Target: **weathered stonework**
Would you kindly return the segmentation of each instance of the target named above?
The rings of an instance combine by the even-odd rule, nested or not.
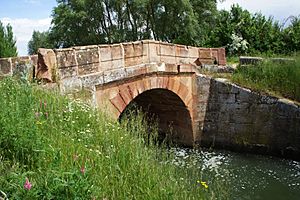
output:
[[[272,154],[294,159],[300,159],[300,107],[292,102],[274,97],[259,94],[230,83],[223,79],[213,79],[203,76],[198,76],[197,79],[199,99],[198,108],[200,130],[197,141],[201,146],[225,148],[240,151],[245,151],[262,153],[267,154]]]
[[[0,78],[2,77],[9,76],[13,76],[19,79],[25,80],[28,81],[32,81],[35,77],[35,73],[37,66],[37,54],[32,56],[17,57],[11,58],[1,58],[0,61]]]
[[[38,51],[38,64],[36,73],[36,77],[38,80],[42,80],[48,82],[56,82],[57,76],[57,65],[56,56],[53,50],[49,49],[44,49],[40,48]]]

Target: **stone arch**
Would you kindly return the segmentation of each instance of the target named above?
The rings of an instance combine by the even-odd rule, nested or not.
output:
[[[109,101],[116,111],[116,118],[119,118],[128,105],[133,102],[136,102],[142,106],[151,103],[151,101],[145,101],[148,96],[150,100],[153,96],[157,98],[161,95],[163,96],[160,100],[165,107],[158,107],[158,101],[152,102],[152,106],[154,113],[161,121],[159,125],[161,129],[166,130],[167,126],[171,125],[173,126],[172,137],[178,143],[187,146],[193,146],[193,132],[192,123],[193,119],[192,104],[193,98],[191,86],[189,84],[189,77],[184,77],[158,74],[147,76],[125,82],[119,83],[114,87],[109,94]],[[168,116],[163,112],[169,112]],[[171,107],[173,103],[174,108]]]

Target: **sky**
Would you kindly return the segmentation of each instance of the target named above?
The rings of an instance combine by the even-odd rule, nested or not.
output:
[[[0,18],[1,22],[5,25],[9,23],[12,25],[14,34],[16,38],[18,51],[19,56],[27,55],[27,44],[31,37],[34,30],[39,31],[44,31],[48,30],[51,24],[51,14],[53,7],[57,5],[55,0],[0,0]],[[300,15],[300,0],[226,0],[222,3],[218,3],[218,9],[224,9],[229,10],[232,4],[238,3],[243,8],[248,10],[253,13],[256,12],[260,12],[267,16],[273,15],[275,20],[279,20],[280,22],[284,22],[289,16],[293,15],[297,16]]]

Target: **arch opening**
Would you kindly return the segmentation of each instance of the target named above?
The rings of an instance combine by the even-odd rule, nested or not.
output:
[[[157,121],[158,134],[158,138],[159,142],[165,141],[174,143],[178,145],[185,146],[193,146],[193,134],[191,117],[189,111],[184,103],[178,95],[171,91],[167,89],[152,89],[144,92],[140,94],[129,103],[119,117],[119,121],[126,117],[131,117],[128,115],[134,113],[134,109],[138,109],[142,111],[145,116],[147,120],[153,120],[150,123],[154,120]]]

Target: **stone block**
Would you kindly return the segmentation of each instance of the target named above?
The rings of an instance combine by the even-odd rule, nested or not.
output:
[[[178,73],[178,65],[176,64],[165,64],[165,65],[164,69],[165,67],[164,71],[170,73]]]
[[[143,57],[142,55],[138,57],[125,58],[125,67],[135,66],[143,63]]]
[[[189,46],[188,48],[189,54],[189,58],[191,58],[195,59],[199,58],[199,49],[197,47],[193,47]]]
[[[157,87],[159,88],[163,88],[164,84],[164,77],[158,76],[157,79]]]
[[[151,89],[155,89],[158,88],[158,83],[157,76],[152,76],[150,79],[150,81]]]
[[[143,44],[140,42],[136,43],[127,43],[123,44],[125,56],[125,66],[131,66],[141,64],[143,63]]]
[[[159,51],[159,55],[164,56],[168,56],[175,57],[176,55],[176,46],[173,44],[164,43],[160,43]]]
[[[0,75],[10,75],[12,72],[12,67],[11,58],[1,58],[0,61]]]
[[[58,69],[58,73],[59,79],[64,79],[70,77],[76,77],[78,74],[78,67],[76,66],[72,67],[70,67],[62,68]]]
[[[110,45],[99,45],[100,51],[99,49],[100,53],[100,58],[101,62],[110,61],[112,60],[112,56],[111,47]]]
[[[81,49],[83,48],[75,49],[75,50],[77,61],[78,66],[91,64],[94,63],[99,63],[99,56],[98,47],[96,46],[92,47]]]
[[[172,91],[177,94],[178,94],[178,92],[180,88],[181,82],[177,80],[176,81],[175,79],[174,84],[172,88]]]
[[[23,57],[16,57],[11,59],[12,67],[12,75],[17,78],[20,79],[22,79],[27,81],[31,81],[33,78],[34,69],[35,67],[30,57],[29,56],[25,56]]]
[[[67,67],[76,66],[77,64],[76,60],[75,53],[74,49],[68,48],[70,49],[56,49],[55,52],[56,55],[58,68],[63,68]]]
[[[119,86],[119,92],[126,105],[128,105],[132,100],[131,92],[129,86],[127,85],[122,85],[124,86]]]
[[[160,58],[160,62],[163,62],[167,64],[176,64],[176,57],[174,56],[168,56],[162,55]]]
[[[159,50],[160,52],[159,42],[154,41],[150,41],[148,44],[148,51],[149,63],[159,63],[160,61]]]
[[[139,94],[143,93],[145,91],[144,82],[141,80],[140,80],[136,82],[136,88]]]
[[[217,62],[213,64],[218,64],[219,55],[218,54],[218,49],[214,48],[212,48],[211,51],[211,58],[214,62],[215,61]]]
[[[92,64],[79,65],[78,68],[78,74],[80,75],[84,75],[96,73],[98,72],[99,64],[100,63],[90,63]]]
[[[81,90],[82,88],[82,84],[81,79],[80,79],[77,77],[70,77],[68,78],[62,79],[59,81],[60,87],[60,89],[63,94],[77,92]]]
[[[168,85],[169,77],[164,76],[162,82],[162,86],[161,84],[162,88],[167,88]]]
[[[139,95],[139,91],[138,90],[135,82],[128,84],[129,89],[130,87],[131,94],[133,99]]]
[[[182,65],[178,65],[179,69],[179,72],[186,73],[190,73],[195,72],[194,67],[193,65],[189,64],[180,64]]]
[[[143,83],[145,90],[146,91],[151,89],[151,84],[150,79],[152,78],[149,77],[145,77],[147,78],[143,78],[142,82],[143,80]]]
[[[202,59],[211,59],[212,55],[211,54],[211,49],[207,48],[199,48],[199,58]]]
[[[147,67],[145,66],[135,66],[131,67],[125,68],[127,76],[127,77],[131,77],[143,75],[147,74]]]
[[[182,83],[181,82],[179,88],[178,93],[175,94],[178,94],[179,98],[180,96],[182,100],[186,100],[185,99],[189,93],[189,91],[187,87],[188,86],[186,86]]]
[[[124,62],[124,60],[122,59],[113,59],[111,62],[111,68],[114,69],[124,68],[125,67]]]
[[[175,57],[176,55],[176,57],[187,58],[189,57],[189,51],[187,46],[181,45],[175,45],[176,51]]]
[[[104,83],[108,83],[126,78],[126,72],[125,68],[121,68],[121,69],[112,70],[103,72],[104,82]]]
[[[115,60],[124,59],[124,49],[122,44],[113,44],[115,45],[111,45],[111,56],[112,60]]]
[[[99,85],[102,85],[104,82],[103,74],[101,73],[96,73],[98,74],[94,74],[80,77],[83,87],[87,87]]]
[[[226,66],[226,53],[225,48],[219,48],[218,51],[218,65],[225,66]]]
[[[278,102],[278,98],[276,97],[264,95],[260,95],[260,98],[258,99],[259,103],[264,104],[276,104]]]
[[[261,63],[263,60],[263,58],[259,57],[254,57],[240,56],[239,61],[240,65],[255,65]]]
[[[209,65],[213,65],[214,64],[214,60],[210,58],[209,59],[205,58],[201,58],[203,59],[198,59],[197,62],[194,63],[198,66]]]
[[[112,66],[112,61],[110,60],[108,61],[102,61],[99,65],[99,70],[97,71],[102,72],[108,71],[113,69]]]
[[[120,113],[124,112],[123,111],[126,107],[126,105],[122,98],[120,94],[119,94],[114,97],[115,98],[110,99],[110,101],[119,112]]]

